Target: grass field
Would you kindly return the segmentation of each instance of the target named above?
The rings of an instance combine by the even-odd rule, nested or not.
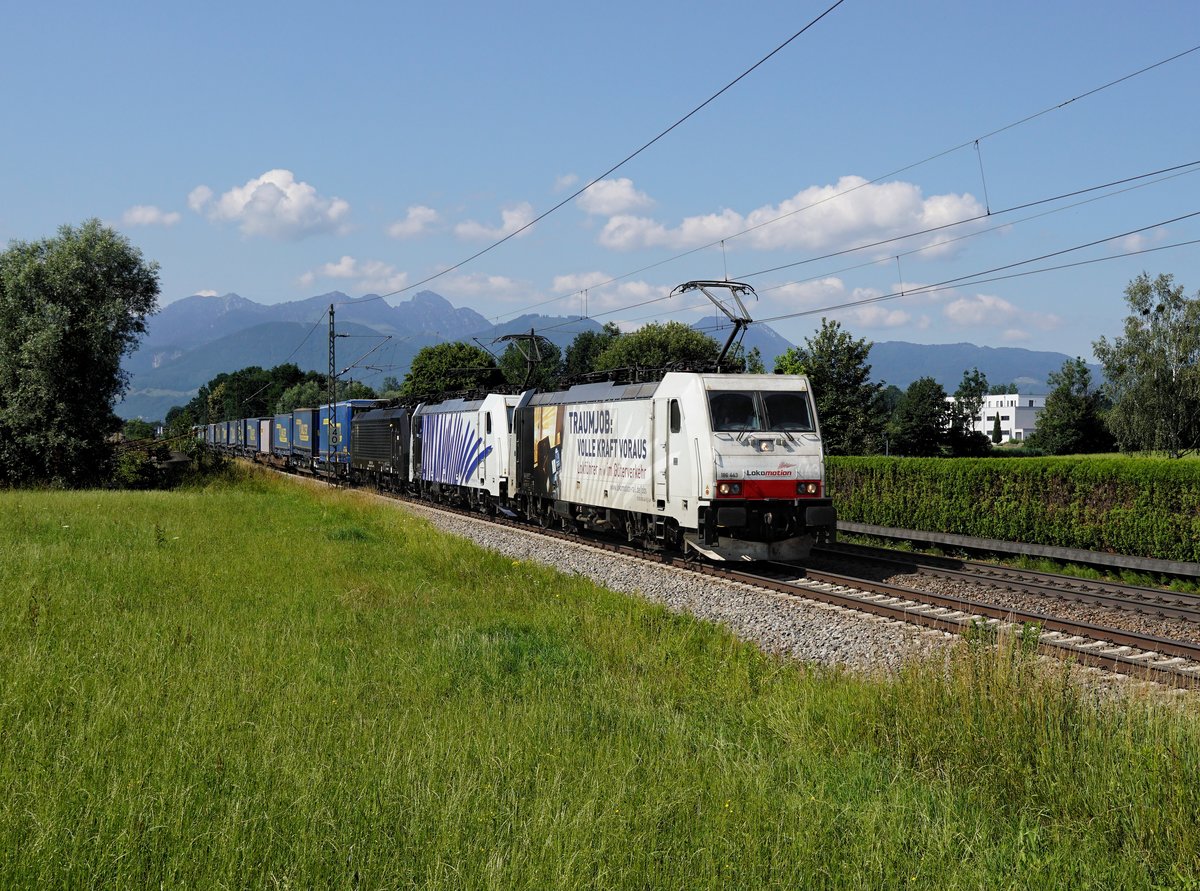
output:
[[[709,626],[542,568],[494,556],[364,497],[253,476],[174,493],[0,493],[0,887],[557,887],[780,888],[1200,887],[1200,724],[1194,707],[1138,701],[1097,705],[1060,675],[1039,680],[1017,646],[1002,654],[969,644],[950,666],[916,667],[888,681],[781,663]]]

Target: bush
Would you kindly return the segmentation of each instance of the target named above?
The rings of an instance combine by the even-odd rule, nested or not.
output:
[[[1072,458],[905,459],[877,457],[832,457],[827,459],[828,486],[842,519],[864,523],[1193,562],[1200,562],[1200,462]]]

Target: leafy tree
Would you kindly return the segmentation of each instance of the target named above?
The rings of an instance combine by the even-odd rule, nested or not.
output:
[[[135,441],[153,439],[155,436],[155,426],[141,419],[131,419],[124,422],[122,429],[122,436],[127,441]]]
[[[991,435],[991,442],[998,445],[1002,442],[1003,436],[1001,425],[1000,413],[998,409],[993,417],[993,425]]]
[[[1078,357],[1064,362],[1060,371],[1051,374],[1048,381],[1051,389],[1034,431],[1027,439],[1027,447],[1053,455],[1061,455],[1108,451],[1114,443],[1103,418],[1103,394],[1092,387],[1091,373],[1083,359]]]
[[[120,368],[122,357],[132,352],[145,329],[145,317],[155,311],[159,291],[158,264],[144,260],[140,251],[123,236],[93,218],[78,227],[62,226],[56,237],[34,242],[13,241],[0,255],[0,485],[42,483],[64,486],[96,485],[106,479],[112,464],[112,448],[105,438],[122,427],[112,407],[128,386],[127,376]]]
[[[761,350],[757,347],[752,348],[747,354],[740,343],[731,352],[732,362],[728,356],[726,361],[731,365],[735,367],[740,364],[742,373],[751,374],[766,374],[766,369],[762,357]],[[722,362],[723,369],[726,362]]]
[[[476,346],[463,342],[450,342],[425,347],[420,350],[414,358],[401,386],[402,395],[415,398],[427,398],[439,395],[490,386],[500,375],[495,360],[490,353]]]
[[[609,322],[599,331],[584,331],[577,335],[567,348],[563,362],[563,373],[568,376],[582,375],[596,371],[596,359],[622,335],[619,329],[614,323]]]
[[[948,442],[952,454],[956,456],[976,456],[985,455],[990,449],[988,437],[974,429],[975,422],[985,401],[988,390],[987,377],[976,368],[969,371],[965,371],[961,382],[955,393],[955,400],[950,407],[950,422]]]
[[[681,322],[672,321],[665,323],[650,323],[634,332],[620,335],[595,357],[595,369],[604,371],[630,367],[663,368],[679,364],[711,364],[718,358],[721,348],[713,339]]]
[[[314,371],[304,372],[294,363],[284,363],[268,370],[253,365],[233,372],[223,372],[199,388],[198,395],[183,407],[175,407],[167,413],[167,423],[172,435],[180,435],[192,425],[246,417],[258,417],[273,414],[285,390],[307,381],[323,382],[326,376]]]
[[[1123,449],[1162,451],[1175,458],[1200,447],[1200,292],[1194,298],[1185,297],[1183,285],[1175,286],[1173,276],[1161,274],[1153,280],[1144,272],[1127,286],[1124,294],[1131,313],[1125,320],[1124,334],[1110,342],[1102,336],[1094,345],[1095,354],[1104,366],[1106,381],[1103,389],[1113,403],[1108,416],[1109,427]]]
[[[535,365],[528,379],[529,367],[526,356],[531,347],[529,341],[511,341],[501,356],[499,365],[507,382],[512,385],[549,389],[560,375],[562,366],[562,351],[552,342],[541,337],[538,342],[537,350],[541,358]]]
[[[1001,384],[993,384],[988,387],[988,395],[1000,395],[1018,392],[1019,388],[1015,383],[1003,383]]]
[[[894,430],[894,450],[907,456],[934,456],[940,454],[946,441],[949,421],[949,411],[944,388],[932,377],[922,377],[911,384],[905,392],[905,397],[897,411]]]
[[[833,455],[870,454],[884,451],[883,437],[887,410],[882,384],[870,381],[870,366],[867,361],[872,344],[864,339],[855,339],[835,320],[822,319],[821,329],[803,345],[791,348],[775,359],[775,372],[792,374],[806,374],[811,382],[826,452]]]
[[[326,375],[319,380],[307,380],[284,391],[277,403],[272,413],[281,413],[304,407],[317,408],[330,402]],[[376,399],[376,393],[372,388],[358,381],[338,381],[336,397],[338,401],[353,399]]]

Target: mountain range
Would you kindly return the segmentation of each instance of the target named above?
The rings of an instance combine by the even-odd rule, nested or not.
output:
[[[169,304],[148,320],[146,337],[122,366],[130,376],[130,390],[116,409],[122,418],[162,419],[170,407],[187,403],[200,387],[218,374],[253,365],[269,367],[291,360],[304,370],[327,371],[329,362],[327,310],[335,303],[337,370],[355,365],[354,378],[377,386],[386,376],[403,377],[413,357],[422,347],[453,340],[475,341],[487,347],[500,335],[537,330],[563,349],[583,330],[599,330],[601,324],[589,318],[527,315],[496,325],[471,308],[457,307],[433,291],[422,291],[393,306],[374,294],[355,299],[336,291],[297,301],[267,305],[236,295],[187,297]],[[977,366],[992,383],[1016,383],[1023,392],[1044,392],[1046,379],[1069,358],[1066,354],[960,344],[927,345],[898,342],[875,342],[869,357],[873,378],[903,388],[919,377],[932,376],[953,392],[966,370]],[[794,345],[767,325],[751,325],[742,342],[747,351],[758,348],[769,370],[776,357]],[[694,325],[723,344],[731,330],[727,321],[706,319]]]

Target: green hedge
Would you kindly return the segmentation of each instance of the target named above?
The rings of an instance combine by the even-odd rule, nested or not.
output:
[[[1200,462],[1159,459],[1132,460],[1075,458],[969,459],[935,459],[831,457],[827,459],[828,485],[842,520],[873,524],[1200,563]]]

